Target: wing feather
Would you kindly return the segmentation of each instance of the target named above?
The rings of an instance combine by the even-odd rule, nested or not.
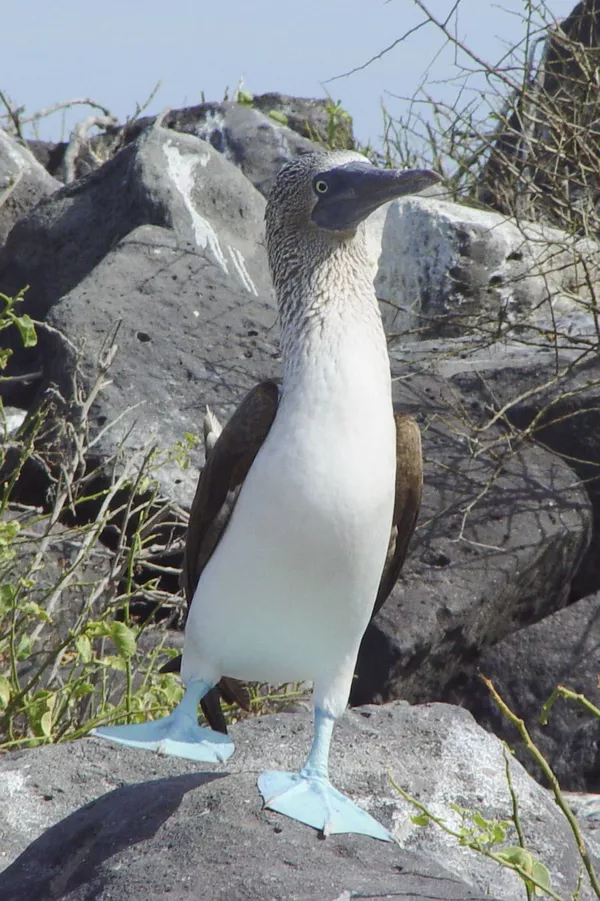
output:
[[[423,470],[420,431],[416,420],[408,414],[395,413],[397,462],[395,493],[395,500],[391,532],[387,555],[372,615],[376,615],[389,596],[400,574],[417,520],[421,502],[423,478]]]
[[[277,413],[279,390],[275,382],[265,381],[254,387],[245,397],[220,433],[213,417],[208,424],[210,436],[204,435],[207,453],[205,465],[200,475],[190,514],[181,579],[189,609],[202,572],[226,530],[245,478],[269,431]],[[226,733],[226,725],[219,699],[222,695],[230,703],[236,702],[244,709],[249,710],[250,697],[246,684],[224,676],[216,687],[203,698],[201,706],[211,728]],[[170,660],[160,672],[179,672],[181,665],[181,656]]]

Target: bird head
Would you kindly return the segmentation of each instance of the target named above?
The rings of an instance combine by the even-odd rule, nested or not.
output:
[[[359,153],[347,151],[309,153],[296,158],[284,166],[277,177],[270,194],[266,212],[267,240],[271,232],[296,231],[305,234],[316,230],[341,236],[351,236],[362,222],[382,204],[402,196],[416,193],[441,180],[439,175],[427,169],[404,170],[378,169]]]

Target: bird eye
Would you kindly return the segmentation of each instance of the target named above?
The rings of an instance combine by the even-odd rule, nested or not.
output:
[[[320,179],[315,182],[314,186],[315,190],[318,194],[325,194],[328,190],[328,184],[324,180]]]

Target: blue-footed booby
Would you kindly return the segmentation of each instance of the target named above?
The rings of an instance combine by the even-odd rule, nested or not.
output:
[[[327,770],[333,726],[346,707],[361,638],[371,617],[379,610],[397,579],[414,526],[420,501],[422,470],[419,431],[411,417],[394,414],[386,339],[372,281],[373,270],[367,246],[365,220],[374,210],[391,199],[419,191],[440,179],[428,170],[379,170],[357,152],[313,152],[290,161],[278,174],[266,207],[266,235],[269,263],[278,302],[283,366],[282,387],[268,380],[249,392],[220,434],[216,427],[191,510],[183,578],[190,603],[181,666],[185,696],[169,717],[141,724],[99,728],[93,733],[113,741],[200,761],[225,761],[234,747],[218,717],[220,710],[215,685],[228,697],[245,698],[242,679],[272,683],[312,680],[315,713],[314,742],[300,773],[265,772],[257,781],[266,806],[328,833],[355,832],[389,841],[388,830],[331,785]],[[198,725],[198,704],[202,699],[212,729]]]

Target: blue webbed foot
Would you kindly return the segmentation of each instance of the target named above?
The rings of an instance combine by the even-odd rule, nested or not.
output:
[[[229,737],[205,727],[200,727],[196,722],[190,721],[186,722],[172,714],[166,718],[139,724],[100,727],[92,730],[91,734],[108,740],[112,742],[137,748],[155,751],[160,754],[207,762],[224,762],[230,757],[234,749],[233,743]]]
[[[91,734],[113,742],[137,748],[155,751],[161,754],[205,762],[225,762],[231,755],[235,747],[229,736],[199,725],[197,721],[197,706],[200,699],[211,687],[198,680],[190,683],[181,702],[170,715],[164,718],[139,724],[100,727],[92,730]]]
[[[304,769],[301,773],[265,772],[259,776],[258,787],[267,808],[283,814],[322,831],[325,836],[338,833],[358,833],[385,841],[393,841],[391,834],[365,811],[332,786],[328,779]]]

